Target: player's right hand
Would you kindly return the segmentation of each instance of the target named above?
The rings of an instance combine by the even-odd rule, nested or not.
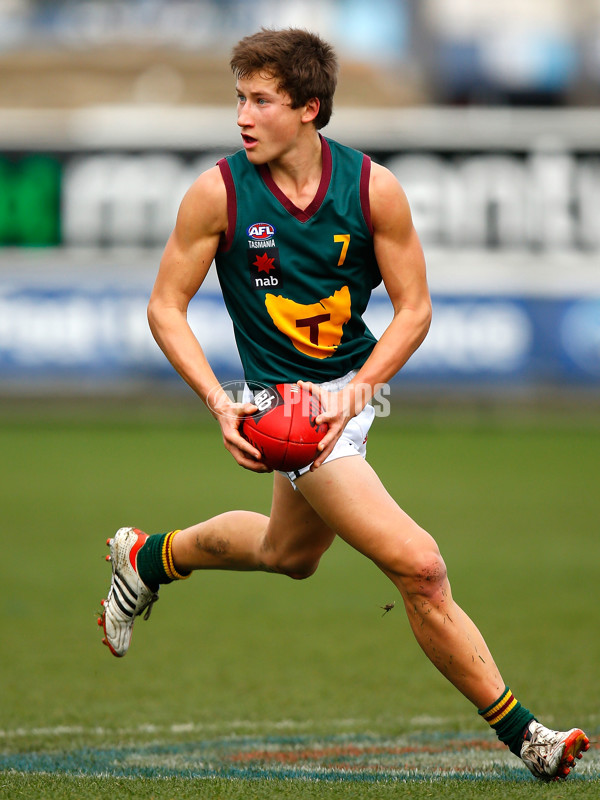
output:
[[[261,453],[243,437],[240,431],[240,426],[245,416],[257,413],[258,407],[251,403],[229,403],[214,414],[221,427],[224,445],[240,466],[252,471],[261,473],[273,471],[263,462]]]

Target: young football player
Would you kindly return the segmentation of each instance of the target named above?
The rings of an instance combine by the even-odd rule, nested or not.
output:
[[[275,473],[270,516],[236,509],[182,530],[149,536],[136,528],[121,528],[109,541],[113,577],[101,619],[108,647],[116,657],[127,654],[135,617],[151,607],[161,584],[188,577],[192,571],[204,569],[263,570],[301,579],[311,576],[336,535],[374,562],[397,587],[416,639],[428,658],[495,730],[499,738],[541,780],[563,779],[590,744],[583,730],[554,731],[542,726],[508,689],[478,628],[454,602],[443,558],[434,539],[399,507],[365,459],[365,444],[375,411],[369,402],[378,387],[393,378],[423,341],[430,325],[431,306],[423,254],[403,189],[392,174],[363,154],[320,135],[331,116],[338,66],[333,48],[316,35],[300,29],[263,30],[240,41],[233,49],[231,64],[236,82],[240,150],[199,176],[182,201],[174,230],[166,246],[148,308],[151,331],[171,364],[210,409],[221,429],[224,444],[239,466],[257,472],[269,471],[259,452],[239,434],[240,420],[257,409],[252,403],[233,403],[222,389],[186,319],[187,308],[214,260],[249,388],[297,381],[318,394],[326,409],[316,420],[329,426],[318,456],[310,467],[290,474]],[[393,318],[378,342],[362,320],[372,288],[382,281],[393,305]]]

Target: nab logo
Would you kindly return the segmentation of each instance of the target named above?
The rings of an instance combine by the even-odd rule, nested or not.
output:
[[[260,223],[255,223],[249,226],[247,230],[247,236],[255,240],[264,241],[273,238],[276,231],[275,227],[269,223],[259,222]]]
[[[248,264],[250,272],[251,284],[254,289],[270,289],[274,287],[281,287],[283,283],[283,279],[279,256],[279,251],[277,247],[264,247],[261,251],[251,250],[248,253]]]

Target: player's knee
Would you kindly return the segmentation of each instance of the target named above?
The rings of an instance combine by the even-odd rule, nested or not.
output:
[[[418,554],[413,560],[407,573],[404,583],[407,594],[412,596],[419,595],[433,600],[440,592],[446,581],[447,573],[445,562],[438,550],[434,549]]]
[[[303,580],[307,579],[312,576],[315,572],[319,564],[312,564],[310,565],[306,565],[300,570],[287,570],[284,574],[293,579],[294,580]]]
[[[319,559],[309,558],[302,558],[298,559],[291,559],[282,563],[279,571],[283,574],[295,580],[304,580],[312,576],[316,571],[319,563]]]
[[[442,590],[447,576],[446,565],[437,547],[433,545],[410,553],[400,551],[396,554],[396,558],[391,557],[385,570],[406,597],[423,596],[432,599]]]
[[[295,580],[303,580],[308,578],[314,574],[318,566],[321,557],[311,554],[303,553],[301,554],[282,554],[271,559],[270,568],[273,571],[291,578]]]

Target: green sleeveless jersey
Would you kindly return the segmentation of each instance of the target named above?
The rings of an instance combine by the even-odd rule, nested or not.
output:
[[[362,319],[373,287],[382,281],[374,254],[368,192],[371,161],[366,155],[322,137],[322,176],[315,198],[305,210],[298,209],[274,183],[267,165],[254,166],[242,150],[218,162],[227,189],[228,230],[216,254],[217,272],[227,310],[231,317],[245,378],[250,386],[307,380],[323,383],[362,366],[377,341]]]

